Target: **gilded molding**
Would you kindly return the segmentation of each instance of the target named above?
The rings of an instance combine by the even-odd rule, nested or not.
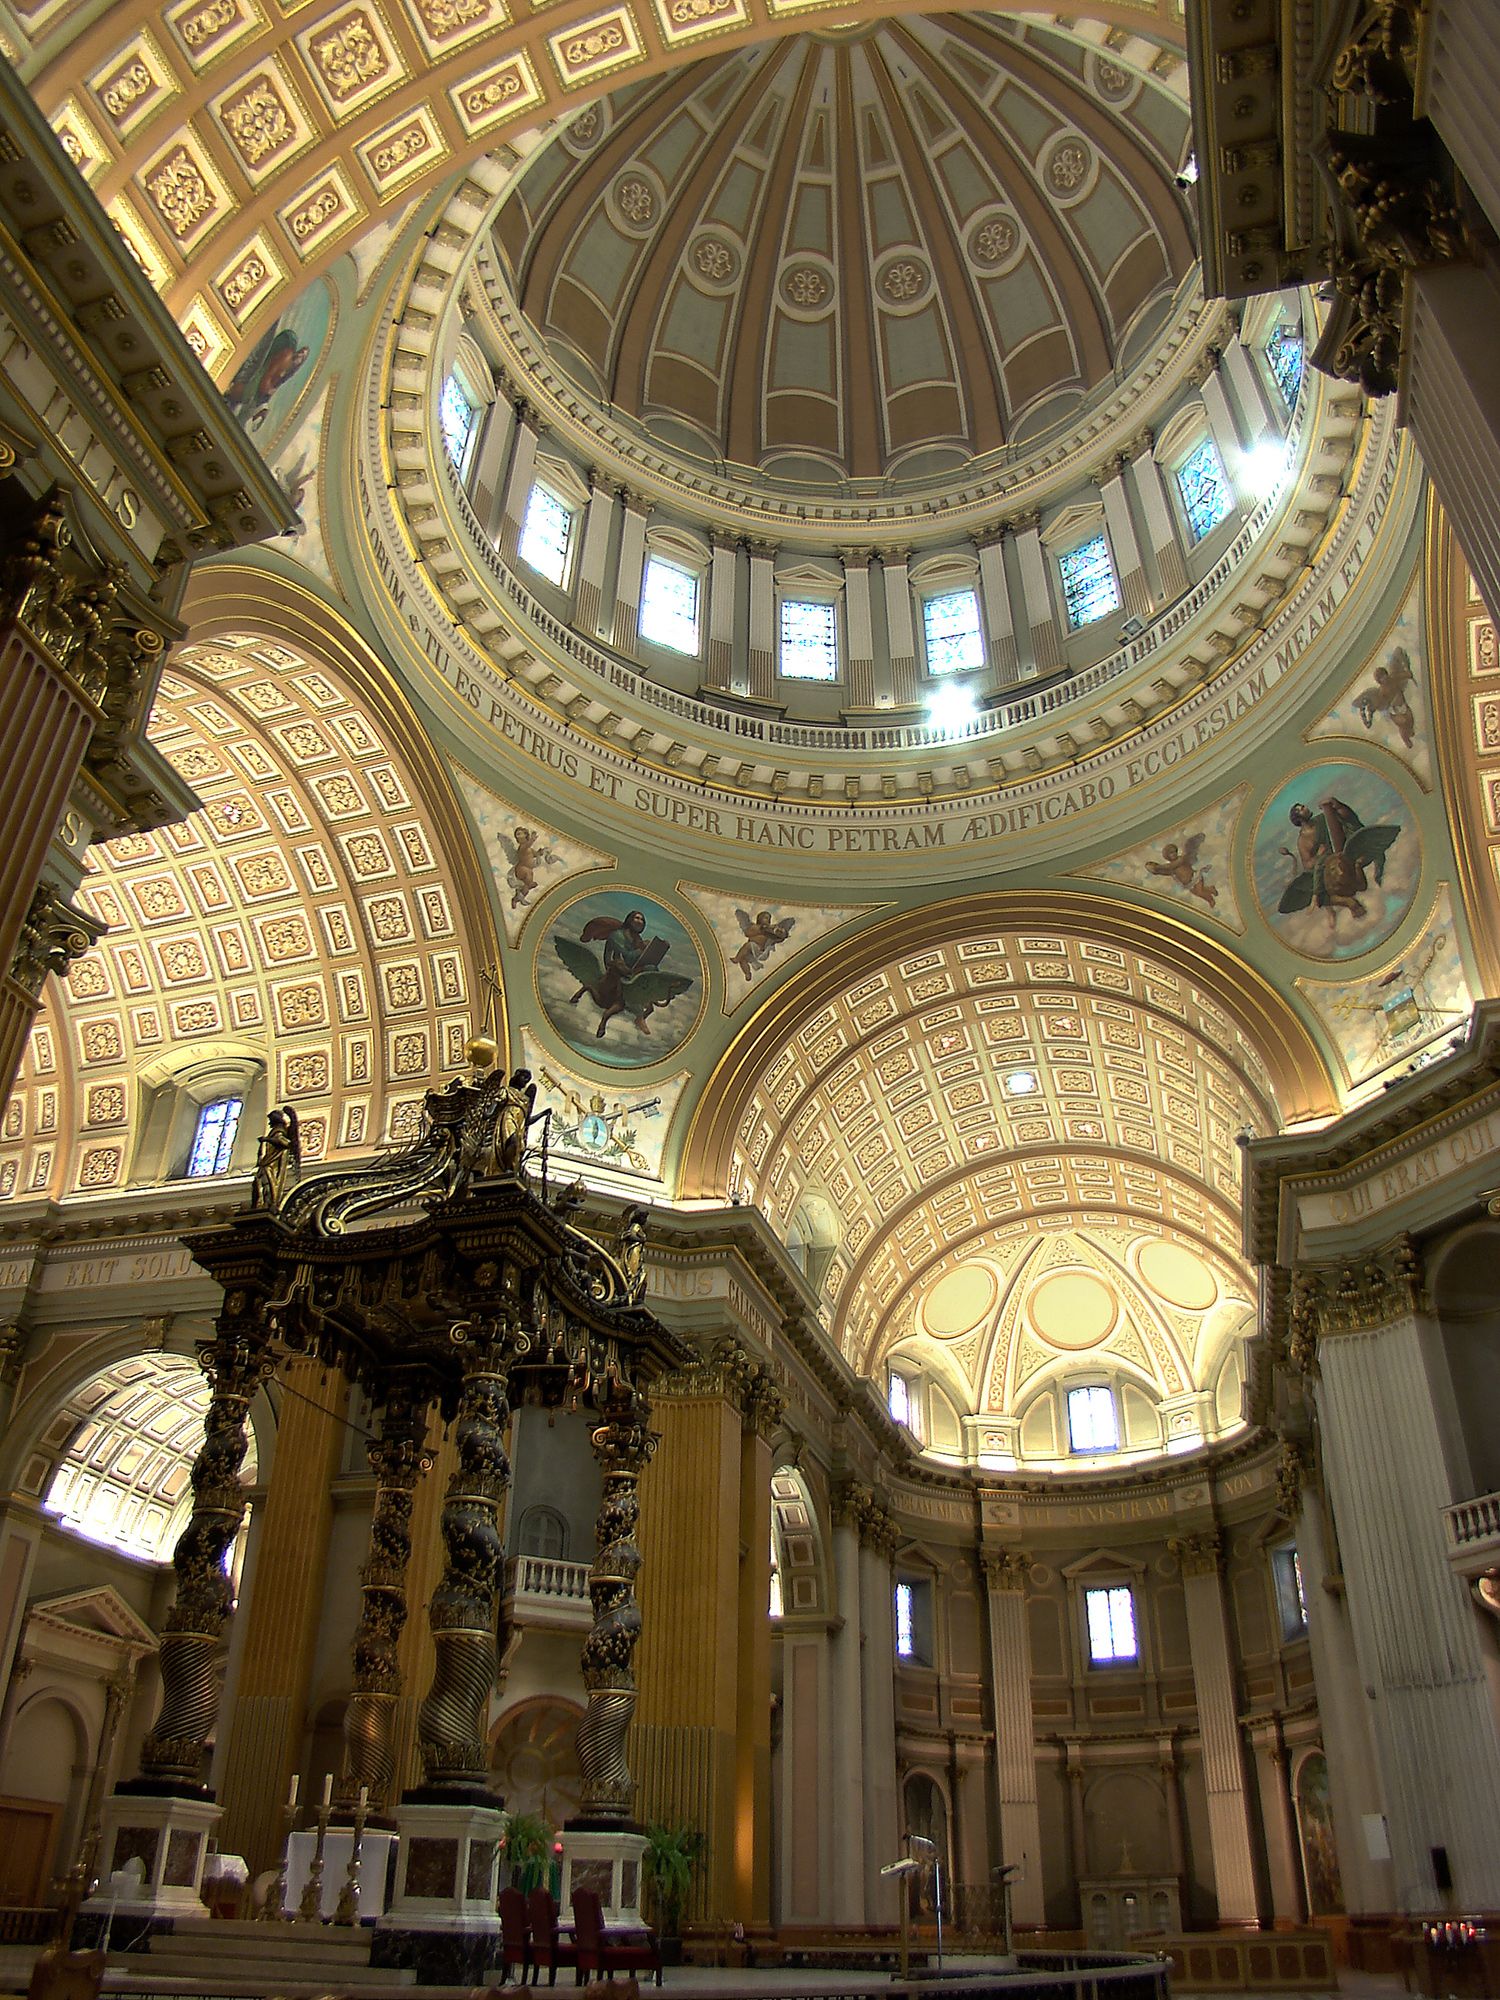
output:
[[[1019,1550],[986,1549],[980,1550],[979,1565],[991,1591],[1010,1593],[1024,1593],[1029,1577],[1031,1558],[1026,1552]]]
[[[1222,1539],[1218,1528],[1213,1528],[1168,1541],[1168,1551],[1177,1560],[1183,1577],[1219,1576],[1222,1569],[1223,1554]]]

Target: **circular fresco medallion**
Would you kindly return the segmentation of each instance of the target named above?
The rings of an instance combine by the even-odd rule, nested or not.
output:
[[[957,1338],[972,1330],[992,1308],[999,1289],[994,1271],[982,1264],[970,1264],[948,1273],[935,1284],[922,1303],[922,1318],[927,1331],[938,1338]]]
[[[610,1067],[641,1067],[663,1062],[683,1046],[697,1023],[704,991],[704,966],[698,946],[677,916],[652,899],[629,889],[613,888],[577,898],[551,920],[536,947],[535,974],[538,996],[551,1027],[571,1050]]]
[[[1062,1269],[1042,1277],[1032,1289],[1027,1300],[1027,1312],[1037,1333],[1056,1350],[1075,1352],[1094,1347],[1109,1336],[1118,1318],[1118,1304],[1112,1289],[1094,1273],[1079,1269]]]
[[[1254,842],[1251,868],[1261,911],[1270,927],[1290,949],[1315,960],[1347,959],[1373,949],[1389,937],[1409,911],[1420,883],[1422,851],[1415,809],[1394,782],[1366,766],[1332,763],[1308,768],[1287,781],[1265,806]]]
[[[1145,1242],[1139,1253],[1138,1264],[1141,1277],[1156,1295],[1183,1310],[1206,1311],[1218,1298],[1218,1285],[1213,1273],[1200,1256],[1180,1245],[1157,1240]]]

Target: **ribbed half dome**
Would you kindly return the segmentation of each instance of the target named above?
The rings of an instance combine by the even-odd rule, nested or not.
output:
[[[1185,204],[1173,181],[1186,143],[1188,108],[1158,77],[1132,70],[1082,36],[991,16],[890,19],[845,37],[798,37],[732,54],[590,108],[539,155],[498,217],[496,237],[524,313],[561,365],[587,390],[679,452],[814,484],[933,473],[1007,446],[1034,444],[1143,352],[1195,257]]]

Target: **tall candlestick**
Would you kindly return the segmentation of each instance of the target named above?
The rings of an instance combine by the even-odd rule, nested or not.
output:
[[[286,1810],[291,1811],[295,1810],[298,1802],[300,1779],[298,1774],[294,1772],[291,1777]]]
[[[324,1808],[330,1806],[332,1798],[333,1782],[333,1775],[330,1771],[325,1774],[322,1801]]]

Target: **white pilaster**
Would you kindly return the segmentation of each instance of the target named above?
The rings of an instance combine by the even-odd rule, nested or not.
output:
[[[1031,1664],[1025,1593],[1027,1559],[1018,1552],[986,1553],[982,1560],[988,1582],[987,1599],[991,1674],[996,1735],[995,1758],[1001,1862],[1020,1866],[1012,1885],[1012,1910],[1015,1923],[1026,1928],[1046,1922],[1031,1685]]]
[[[1252,440],[1266,434],[1276,435],[1286,430],[1287,418],[1279,399],[1273,409],[1263,378],[1242,341],[1236,336],[1226,348],[1222,365],[1231,398],[1238,411],[1243,434]]]
[[[882,556],[888,644],[890,660],[892,701],[897,707],[913,705],[917,699],[917,677],[911,591],[907,553],[893,551]]]
[[[1210,430],[1224,466],[1233,479],[1250,439],[1241,432],[1230,404],[1219,368],[1215,365],[1206,375],[1201,387],[1201,394],[1208,417]]]
[[[1151,602],[1137,535],[1124,482],[1125,458],[1117,457],[1106,466],[1099,485],[1109,537],[1119,578],[1124,608],[1127,614],[1144,619],[1150,616]]]
[[[1019,660],[1004,560],[1003,536],[998,536],[977,545],[980,580],[980,593],[994,679],[997,688],[1012,685],[1019,679]]]
[[[472,486],[474,508],[478,519],[493,540],[500,528],[506,464],[510,453],[516,422],[515,406],[503,392],[498,392],[487,412],[474,467]]]
[[[749,619],[749,694],[752,699],[771,701],[775,696],[776,625],[775,559],[777,551],[772,544],[750,544]]]
[[[867,1916],[875,1923],[895,1922],[898,1906],[891,1882],[880,1878],[880,1866],[897,1857],[900,1820],[897,1780],[895,1712],[895,1645],[893,1583],[889,1545],[882,1540],[863,1542],[860,1555],[860,1595],[863,1631],[863,1741],[865,1768],[865,1872]]]
[[[1200,1733],[1214,1881],[1220,1922],[1253,1924],[1259,1919],[1243,1746],[1239,1728],[1234,1666],[1221,1578],[1218,1534],[1194,1534],[1173,1545],[1181,1560],[1184,1599]]]
[[[1063,664],[1061,637],[1055,611],[1046,555],[1041,544],[1038,516],[1030,515],[1016,523],[1016,543],[1029,629],[1033,668],[1038,675],[1052,672]]]
[[[602,479],[592,478],[579,559],[575,622],[579,630],[596,637],[606,636],[601,624],[604,585],[615,506],[615,493]]]
[[[611,638],[615,649],[627,653],[634,652],[638,637],[640,600],[642,587],[647,515],[650,511],[649,502],[643,497],[622,489],[620,496],[624,504],[616,568]]]
[[[516,406],[516,419],[509,471],[505,483],[498,540],[502,555],[508,563],[515,560],[528,497],[534,480],[538,438],[538,427],[529,407],[523,403]]]
[[[848,552],[843,558],[849,678],[848,708],[857,710],[874,708],[875,704],[874,648],[868,552]]]
[[[829,1645],[827,1631],[783,1626],[782,1669],[780,1838],[777,1843],[779,1882],[778,1910],[781,1923],[828,1921],[834,1847],[843,1831],[842,1807],[832,1787],[832,1748],[826,1723],[829,1701]]]
[[[840,1625],[831,1642],[831,1697],[832,1798],[836,1802],[837,1828],[832,1847],[832,1892],[830,1914],[834,1922],[856,1924],[866,1922],[865,1785],[861,1641],[860,1548],[856,1526],[840,1522],[833,1531],[834,1574]],[[881,1855],[876,1866],[891,1856]]]
[[[1500,1903],[1500,1746],[1474,1605],[1448,1565],[1440,1510],[1460,1497],[1446,1468],[1451,1428],[1438,1402],[1424,1348],[1437,1334],[1414,1313],[1381,1328],[1326,1335],[1320,1345],[1320,1403],[1330,1492],[1349,1589],[1350,1615],[1361,1680],[1372,1693],[1372,1733],[1383,1779],[1397,1907],[1408,1912],[1429,1908],[1437,1901],[1431,1850],[1446,1848],[1456,1908],[1491,1909]]]
[[[709,615],[706,684],[715,690],[728,691],[732,684],[738,549],[735,540],[716,534],[713,539],[709,587]]]
[[[1189,577],[1176,516],[1166,489],[1161,469],[1148,440],[1131,461],[1132,480],[1147,529],[1148,540],[1155,560],[1164,603],[1169,602],[1188,590]]]

